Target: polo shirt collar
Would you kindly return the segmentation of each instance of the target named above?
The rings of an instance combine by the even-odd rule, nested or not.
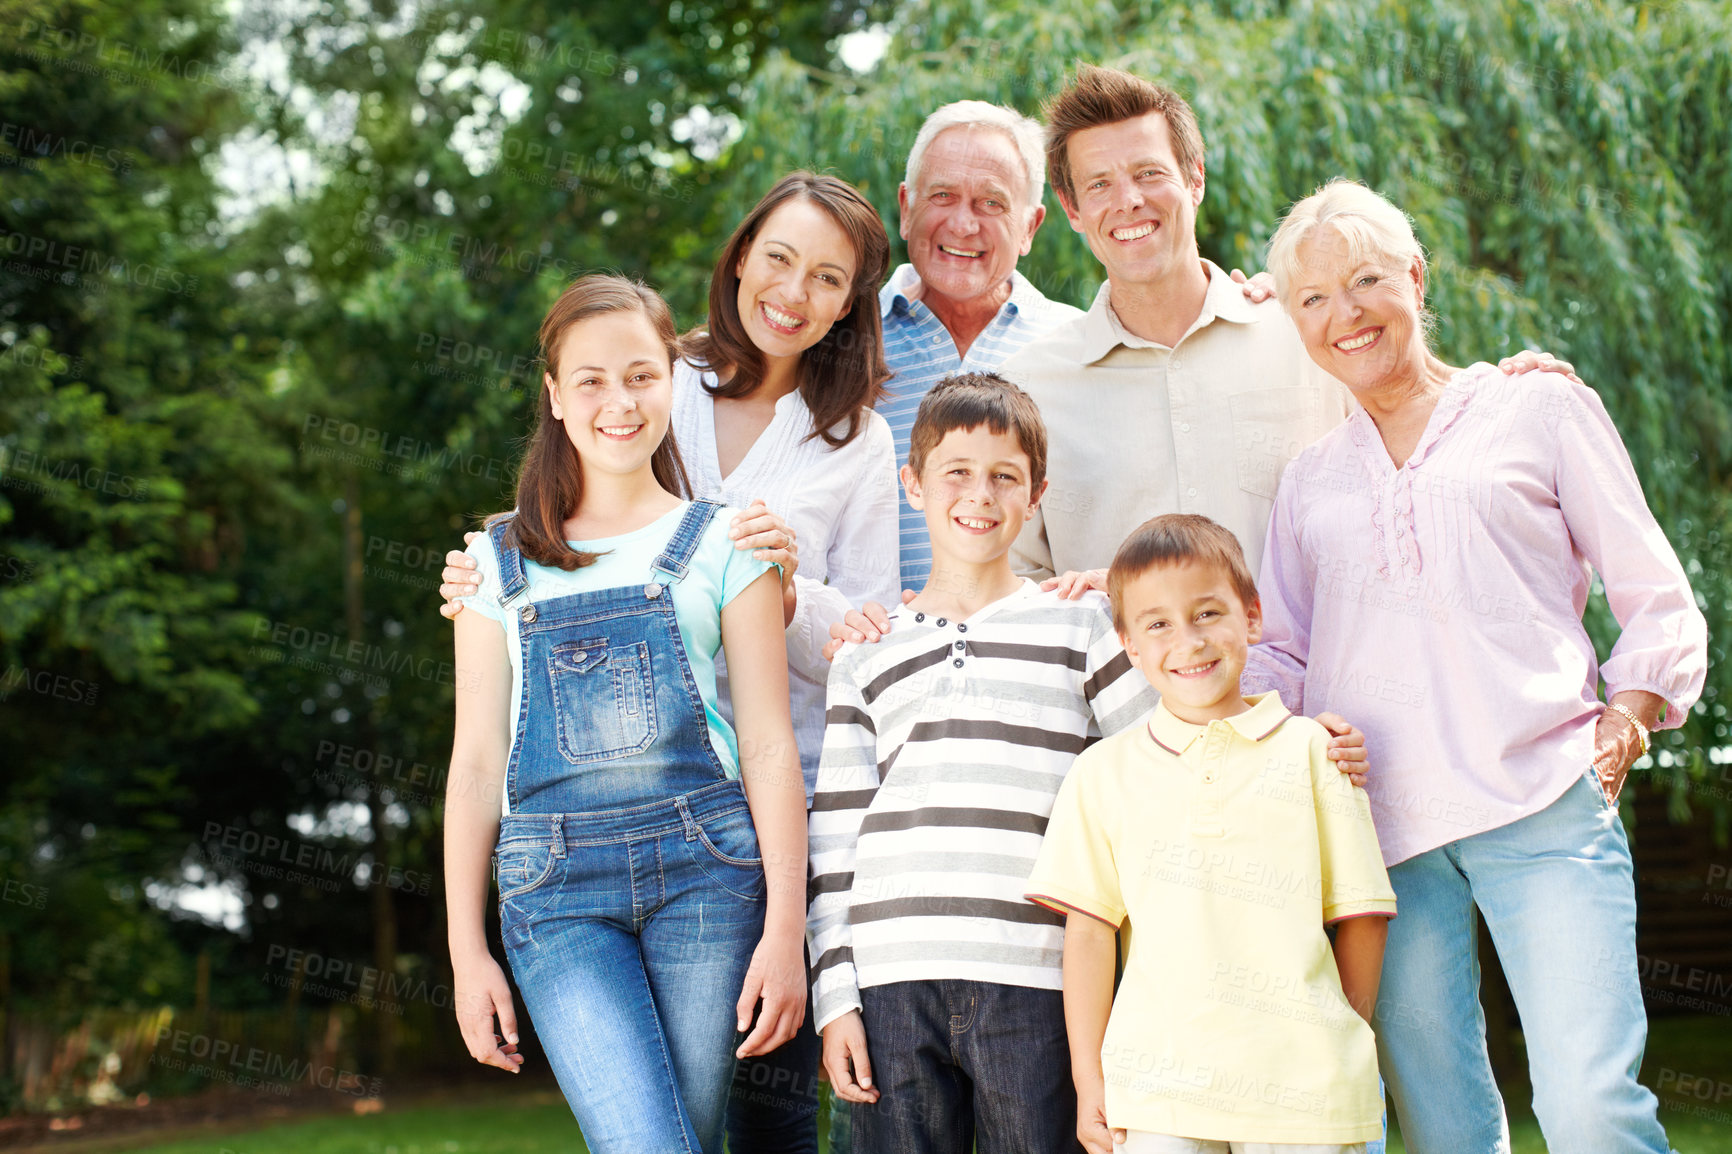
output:
[[[1252,708],[1224,720],[1240,735],[1255,743],[1261,742],[1278,731],[1291,715],[1276,692],[1272,691],[1245,698],[1254,703]],[[1189,723],[1174,716],[1167,708],[1163,699],[1149,717],[1148,730],[1151,737],[1161,748],[1176,756],[1184,753],[1192,743],[1207,733],[1208,726]]]
[[[879,304],[882,318],[889,318],[894,311],[906,312],[913,300],[909,295],[920,284],[918,275],[910,263],[904,263],[894,270],[879,293]],[[1011,293],[1005,305],[1001,307],[1000,314],[1008,309],[1013,316],[1023,308],[1042,303],[1046,298],[1031,282],[1018,271],[1013,270],[1011,278]]]
[[[1097,362],[1119,347],[1157,347],[1151,342],[1141,341],[1128,332],[1111,312],[1109,300],[1110,286],[1109,280],[1101,285],[1082,325],[1082,357],[1085,365]],[[1229,275],[1213,262],[1203,257],[1202,263],[1209,280],[1201,312],[1185,335],[1190,334],[1217,320],[1246,324],[1256,322],[1256,308],[1244,296],[1242,286],[1232,281]]]

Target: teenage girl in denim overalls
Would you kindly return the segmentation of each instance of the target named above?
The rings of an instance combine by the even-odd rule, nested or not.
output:
[[[476,545],[483,588],[456,619],[457,721],[446,806],[448,902],[457,1017],[476,1060],[514,1071],[521,1065],[510,989],[485,940],[488,859],[496,856],[502,939],[541,1041],[592,1152],[717,1151],[734,1058],[771,1051],[791,1037],[804,1015],[805,795],[789,717],[780,583],[764,562],[736,553],[712,502],[684,502],[685,479],[668,429],[675,330],[665,303],[646,287],[615,277],[589,276],[566,290],[540,330],[547,367],[539,420],[519,480],[516,513],[496,517]],[[714,657],[719,643],[729,664],[737,740],[716,709]]]

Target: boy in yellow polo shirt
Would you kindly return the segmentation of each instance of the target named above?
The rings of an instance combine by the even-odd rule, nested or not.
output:
[[[1065,913],[1064,998],[1082,1143],[1094,1154],[1346,1154],[1381,1136],[1382,1103],[1369,1015],[1374,1007],[1387,923],[1396,910],[1365,797],[1335,769],[1326,754],[1329,733],[1314,721],[1289,714],[1275,694],[1242,697],[1239,681],[1249,647],[1260,635],[1260,604],[1239,544],[1230,532],[1203,516],[1168,515],[1144,523],[1118,549],[1108,577],[1114,623],[1129,658],[1162,696],[1148,722],[1102,740],[1079,755],[1057,798],[1026,897]],[[1123,982],[1114,998],[1115,930],[1129,931]]]

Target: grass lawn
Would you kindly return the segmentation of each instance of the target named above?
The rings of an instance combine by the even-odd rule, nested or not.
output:
[[[444,1100],[401,1107],[366,1116],[337,1115],[241,1133],[176,1140],[156,1145],[127,1147],[141,1154],[540,1154],[575,1154],[583,1149],[576,1125],[563,1099],[554,1090],[495,1092],[478,1089],[444,1096]],[[1719,1017],[1664,1019],[1653,1024],[1642,1081],[1657,1087],[1663,1071],[1673,1071],[1668,1087],[1700,1077],[1715,1083],[1732,1083],[1732,1045],[1728,1041],[1729,1023]],[[1674,1147],[1683,1154],[1732,1154],[1732,1099],[1719,1104],[1669,1088],[1661,1093],[1661,1117]],[[1543,1154],[1546,1148],[1528,1107],[1530,1092],[1526,1086],[1509,1086],[1505,1091],[1511,1113],[1514,1154]],[[1391,1135],[1390,1153],[1405,1154],[1398,1135]]]

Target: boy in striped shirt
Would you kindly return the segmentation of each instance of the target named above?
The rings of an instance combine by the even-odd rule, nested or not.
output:
[[[811,880],[808,929],[814,966],[812,997],[827,1070],[837,1095],[854,1104],[854,1138],[859,1154],[917,1151],[1072,1151],[1077,1149],[1062,994],[1063,918],[1022,898],[1057,791],[1074,759],[1092,741],[1138,723],[1157,703],[1151,687],[1128,663],[1100,593],[1068,601],[1011,572],[1008,552],[1045,490],[1046,430],[1029,396],[993,373],[968,373],[942,380],[920,404],[902,477],[911,505],[924,513],[933,548],[932,574],[917,598],[892,612],[893,628],[876,644],[843,647],[830,677],[826,733],[810,823]]]

